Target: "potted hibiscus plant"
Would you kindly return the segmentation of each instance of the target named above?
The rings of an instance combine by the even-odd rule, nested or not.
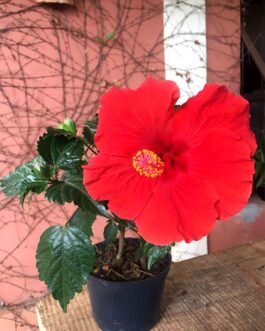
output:
[[[170,264],[170,249],[175,242],[198,240],[209,233],[217,219],[226,219],[244,207],[251,192],[254,169],[253,157],[256,147],[255,139],[249,127],[249,106],[246,100],[229,92],[224,86],[206,85],[202,91],[179,107],[174,106],[181,93],[174,82],[159,80],[149,77],[137,90],[112,87],[101,97],[98,115],[86,122],[82,134],[77,134],[76,124],[69,118],[55,128],[48,127],[37,143],[37,156],[32,160],[20,166],[1,180],[2,191],[8,196],[18,196],[22,205],[28,193],[43,193],[50,202],[62,204],[74,203],[78,208],[64,226],[51,226],[41,236],[36,255],[39,276],[47,285],[54,298],[58,299],[65,313],[69,302],[87,281],[95,320],[103,330],[113,331],[120,330],[132,331],[149,330],[159,319],[159,306],[165,280]],[[107,221],[104,230],[105,241],[96,245],[91,243],[92,226],[98,215],[105,217]],[[134,233],[134,239],[125,237],[127,229]]]

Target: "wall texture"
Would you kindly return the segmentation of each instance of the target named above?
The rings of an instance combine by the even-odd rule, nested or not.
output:
[[[213,0],[206,0],[207,30],[207,62],[208,82],[213,83],[226,84],[229,89],[239,93],[240,83],[240,0],[225,0],[221,2]]]

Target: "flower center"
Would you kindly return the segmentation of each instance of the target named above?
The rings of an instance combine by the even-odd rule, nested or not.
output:
[[[164,170],[164,163],[160,157],[155,153],[152,151],[145,149],[138,151],[135,155],[132,160],[133,166],[138,173],[145,176],[154,178],[155,177],[160,176],[163,174]]]

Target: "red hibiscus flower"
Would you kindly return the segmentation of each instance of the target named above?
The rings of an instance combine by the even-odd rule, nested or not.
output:
[[[174,105],[179,96],[179,90],[174,82],[157,80],[149,78],[136,90],[112,88],[102,96],[99,117],[99,124],[95,140],[100,153],[91,159],[88,165],[84,167],[84,184],[89,194],[96,200],[108,200],[110,210],[122,218],[135,221],[140,235],[149,242],[159,245],[165,245],[172,242],[197,240],[210,232],[216,219],[225,219],[241,210],[246,203],[251,192],[254,169],[254,163],[251,158],[256,148],[255,138],[249,128],[249,106],[246,100],[229,92],[225,86],[206,85],[202,91],[174,111]]]

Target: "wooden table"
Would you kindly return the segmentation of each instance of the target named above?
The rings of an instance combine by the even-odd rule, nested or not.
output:
[[[161,320],[152,331],[206,331],[210,330],[230,331],[234,330],[241,331],[265,331],[265,240],[212,254],[173,264],[167,280],[163,304]],[[85,290],[76,296],[69,306],[68,313],[64,314],[58,304],[49,296],[41,300],[37,306],[37,312],[40,330],[51,331],[96,331],[100,330],[93,320],[88,296]]]

